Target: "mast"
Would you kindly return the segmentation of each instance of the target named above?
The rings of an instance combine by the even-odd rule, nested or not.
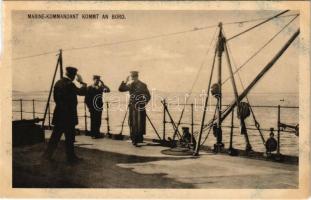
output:
[[[219,93],[217,97],[217,102],[218,100],[217,107],[217,115],[218,117],[217,122],[217,126],[216,131],[217,141],[215,145],[214,146],[214,151],[217,152],[221,150],[224,145],[223,146],[222,139],[222,131],[221,127],[222,121],[220,115],[221,117],[222,107],[222,55],[224,51],[224,45],[225,39],[222,32],[222,23],[220,22],[218,26],[219,26],[218,44],[217,46],[218,66],[218,71],[217,82],[219,89]]]
[[[272,67],[283,54],[292,43],[297,37],[299,35],[300,31],[300,29],[298,29],[284,45],[278,52],[270,61],[261,71],[247,87],[238,97],[238,101],[241,101],[250,91],[257,83]],[[220,121],[223,121],[230,113],[236,105],[237,100],[233,100],[231,104],[227,107],[223,113],[222,113]],[[212,119],[205,127],[206,128],[212,125],[213,121]],[[217,115],[217,120],[219,120],[218,117]]]
[[[217,125],[221,124],[221,123],[233,110],[239,101],[240,102],[246,96],[257,83],[273,66],[288,48],[292,43],[298,36],[300,32],[299,28],[290,38],[284,45],[270,61],[261,71],[248,86],[244,90],[238,97],[233,100],[231,104],[227,107],[221,115],[218,115],[216,119],[214,119],[210,120],[208,124],[204,126],[204,120],[202,120],[201,129],[199,135],[199,139],[200,139],[203,132],[204,131],[212,126],[213,126],[215,120],[217,120]],[[198,142],[196,146],[196,150],[194,155],[198,155],[200,148],[200,143]]]
[[[54,73],[52,81],[49,92],[48,99],[46,104],[45,111],[43,116],[42,127],[44,128],[45,121],[47,114],[49,106],[53,88],[54,87],[54,83],[56,78],[56,73],[57,75],[58,68],[60,68],[60,77],[64,76],[63,75],[62,72],[63,74],[62,67],[62,51],[61,49],[58,55],[57,62],[56,64]]]

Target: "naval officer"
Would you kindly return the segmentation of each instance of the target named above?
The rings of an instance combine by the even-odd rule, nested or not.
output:
[[[126,80],[127,81],[122,81],[121,85],[119,86],[119,90],[120,92],[124,92],[129,91],[130,95],[129,106],[129,120],[130,134],[132,142],[134,146],[137,146],[137,144],[143,142],[143,135],[145,135],[146,131],[146,110],[145,108],[151,97],[151,96],[146,84],[139,80],[139,76],[138,71],[132,71],[130,76],[131,76],[132,81],[133,82],[129,83],[129,75]]]
[[[77,69],[73,67],[66,67],[66,76],[56,82],[53,94],[56,105],[54,110],[52,124],[54,125],[51,137],[49,141],[48,146],[44,154],[44,157],[50,160],[52,156],[63,133],[65,133],[65,137],[66,151],[67,161],[71,164],[77,163],[80,159],[76,155],[74,151],[74,143],[75,127],[78,123],[77,108],[77,95],[85,96],[86,90],[86,85],[79,74],[77,74]],[[77,81],[82,85],[79,89],[73,82],[77,75]]]
[[[102,135],[100,133],[100,129],[102,117],[103,105],[103,93],[109,93],[110,91],[109,87],[104,84],[99,75],[94,75],[93,78],[94,83],[91,85],[87,87],[87,91],[85,97],[85,103],[87,106],[90,113],[91,125],[91,131],[90,136],[94,139],[102,138]]]

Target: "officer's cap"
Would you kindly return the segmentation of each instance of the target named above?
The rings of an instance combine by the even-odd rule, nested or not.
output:
[[[71,66],[67,66],[69,67],[66,67],[66,71],[68,74],[72,74],[73,75],[74,73],[74,76],[77,72],[78,71],[77,68]]]
[[[93,75],[93,80],[99,80],[100,78],[100,76],[98,75]]]
[[[131,72],[131,76],[138,76],[139,72],[137,71],[131,71],[130,74]]]
[[[183,132],[184,131],[189,130],[189,127],[182,127]]]

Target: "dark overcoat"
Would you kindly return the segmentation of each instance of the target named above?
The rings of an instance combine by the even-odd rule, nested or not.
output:
[[[129,108],[129,123],[131,138],[136,141],[141,142],[142,134],[143,136],[146,132],[146,112],[145,107],[149,101],[151,97],[151,96],[146,84],[138,80],[138,81],[134,82],[130,84],[126,84],[125,82],[122,82],[119,88],[119,91],[122,92],[129,91],[130,95]]]
[[[77,106],[78,102],[77,99],[77,95],[81,95],[81,96],[85,95],[86,89],[85,85],[84,87],[78,88],[69,78],[65,77],[57,81],[54,87],[54,92],[53,92],[55,104],[56,104],[53,115],[52,124],[61,128],[72,127],[73,127],[78,124]]]
[[[101,111],[103,110],[103,93],[108,93],[110,92],[110,88],[108,86],[104,85],[97,87],[93,85],[89,86],[88,86],[86,91],[85,98],[85,103],[91,112],[92,111],[94,110]]]

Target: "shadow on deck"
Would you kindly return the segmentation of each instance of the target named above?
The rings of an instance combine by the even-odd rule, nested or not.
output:
[[[67,165],[63,140],[59,145],[59,147],[55,153],[55,159],[53,162],[42,160],[41,156],[45,146],[44,144],[38,144],[24,147],[14,148],[13,155],[13,187],[18,188],[193,188],[192,184],[178,182],[170,178],[166,178],[164,173],[148,174],[142,174],[134,172],[131,168],[123,168],[117,165],[120,164],[143,163],[162,160],[180,160],[185,158],[163,157],[147,157],[132,155],[128,155],[91,149],[76,147],[76,153],[85,160],[74,166]]]

